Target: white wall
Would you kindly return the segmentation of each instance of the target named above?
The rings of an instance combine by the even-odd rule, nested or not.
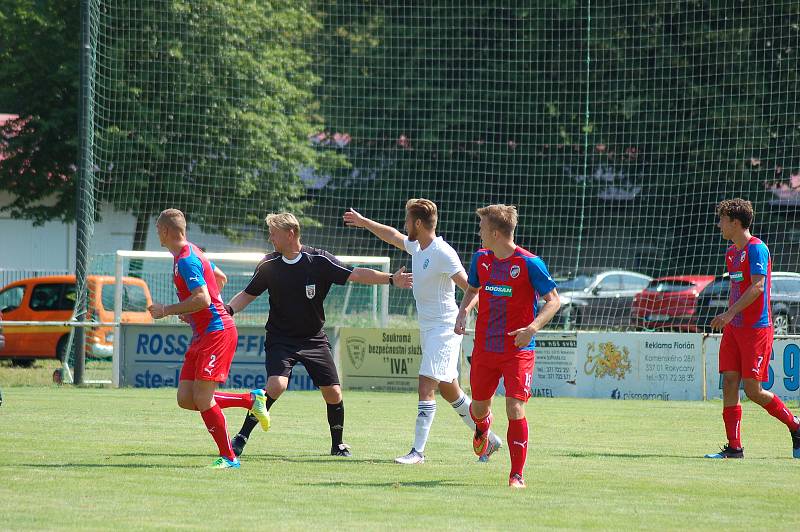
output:
[[[0,269],[74,270],[76,242],[76,231],[74,223],[49,222],[39,227],[34,227],[31,221],[10,219],[5,214],[0,216]],[[107,206],[102,210],[103,220],[95,224],[91,253],[95,254],[102,253],[113,253],[118,249],[132,249],[135,226],[135,218],[131,215],[114,210]],[[190,241],[210,251],[236,251],[265,252],[267,245],[263,237],[236,244],[222,236],[206,234],[190,224],[188,231]],[[161,250],[155,228],[155,216],[151,221],[148,234],[146,250]],[[8,197],[0,193],[0,205]]]

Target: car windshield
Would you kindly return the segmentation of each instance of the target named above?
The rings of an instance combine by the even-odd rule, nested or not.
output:
[[[581,275],[571,279],[567,280],[558,283],[558,291],[578,291],[583,290],[591,284],[593,277],[585,276],[586,275]]]
[[[715,297],[722,296],[727,297],[730,287],[730,283],[727,278],[723,278],[715,281],[708,285],[701,293],[702,296],[711,297]]]
[[[679,292],[692,289],[695,285],[689,281],[667,280],[653,280],[648,285],[646,289],[653,292]]]

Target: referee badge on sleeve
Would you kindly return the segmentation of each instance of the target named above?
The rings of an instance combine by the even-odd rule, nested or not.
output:
[[[306,297],[309,299],[313,299],[315,295],[316,291],[316,287],[314,283],[309,285],[305,285],[305,289]]]

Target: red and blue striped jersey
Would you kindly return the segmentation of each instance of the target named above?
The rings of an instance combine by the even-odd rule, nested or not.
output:
[[[535,349],[535,336],[528,345],[520,349],[514,345],[514,337],[508,336],[508,332],[528,326],[536,318],[538,298],[557,287],[542,259],[518,246],[510,257],[500,260],[489,249],[480,249],[472,257],[468,278],[469,284],[475,288],[480,288],[478,315],[476,326],[475,349],[496,353],[511,353]]]
[[[742,311],[735,316],[731,323],[734,327],[757,328],[764,328],[772,326],[771,300],[770,302],[772,262],[768,247],[759,239],[752,236],[746,246],[740,250],[734,245],[730,246],[726,253],[726,265],[730,278],[730,291],[729,302],[732,307],[752,284],[752,275],[760,275],[765,276],[764,293]]]
[[[188,243],[174,259],[174,273],[173,277],[179,301],[183,301],[190,297],[192,290],[201,286],[206,285],[212,301],[208,307],[188,315],[188,319],[195,337],[210,332],[230,328],[234,326],[233,320],[224,307],[213,271],[213,267],[199,248],[192,243]]]

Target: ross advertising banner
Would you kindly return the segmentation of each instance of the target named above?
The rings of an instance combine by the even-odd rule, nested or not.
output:
[[[120,372],[119,379],[120,386],[152,388],[165,387],[177,387],[183,359],[191,339],[191,331],[187,325],[169,325],[123,324],[121,328]],[[231,368],[228,380],[221,386],[228,388],[252,389],[265,387],[266,381],[264,339],[265,330],[257,325],[237,327],[239,333],[237,349]],[[289,384],[289,390],[309,390],[314,389],[313,383],[301,363],[294,368]],[[335,340],[335,331],[326,329],[332,344]]]

